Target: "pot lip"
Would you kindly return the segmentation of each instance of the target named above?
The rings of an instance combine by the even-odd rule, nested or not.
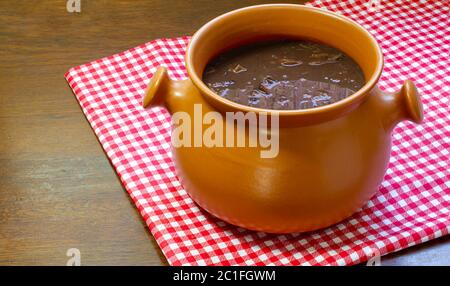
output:
[[[201,92],[206,98],[223,105],[231,109],[247,112],[263,113],[268,114],[276,114],[279,116],[300,116],[324,114],[351,107],[355,103],[360,102],[376,85],[381,75],[384,64],[384,58],[380,46],[374,37],[364,28],[356,22],[346,17],[324,9],[297,4],[263,4],[250,6],[234,10],[221,15],[211,20],[202,26],[192,37],[189,43],[186,54],[185,61],[187,72],[192,82]],[[305,10],[310,10],[333,17],[338,18],[349,23],[355,28],[363,32],[370,40],[375,47],[378,60],[375,72],[372,75],[366,82],[365,85],[356,92],[346,98],[324,106],[307,109],[284,110],[280,110],[257,108],[237,103],[222,97],[214,92],[204,83],[199,75],[194,71],[193,64],[193,53],[199,46],[199,37],[212,26],[223,19],[232,15],[242,13],[248,10],[262,9],[267,8],[287,8]]]

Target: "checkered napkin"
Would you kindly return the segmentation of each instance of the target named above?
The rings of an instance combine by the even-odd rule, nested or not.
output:
[[[159,39],[121,53],[70,69],[65,76],[80,103],[82,109],[122,181],[170,264],[180,265],[348,265],[365,261],[378,254],[383,255],[448,234],[450,229],[450,61],[450,14],[448,2],[442,1],[392,1],[380,0],[370,5],[365,1],[316,1],[308,5],[329,9],[350,17],[371,31],[383,48],[386,63],[380,83],[381,88],[390,91],[398,90],[406,79],[411,78],[421,92],[425,111],[425,122],[419,126],[402,122],[393,133],[392,156],[386,176],[377,194],[357,213],[343,222],[322,230],[303,234],[275,235],[245,230],[220,221],[199,208],[190,198],[176,176],[170,149],[170,117],[166,110],[159,108],[145,110],[140,106],[145,88],[157,67],[163,65],[169,69],[170,76],[175,79],[185,79],[184,54],[189,38]]]

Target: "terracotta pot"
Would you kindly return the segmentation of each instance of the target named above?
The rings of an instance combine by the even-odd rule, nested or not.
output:
[[[376,191],[383,178],[388,164],[391,144],[390,133],[397,123],[406,119],[420,124],[423,117],[421,101],[414,84],[407,80],[398,92],[388,93],[380,91],[377,85],[383,66],[383,57],[380,48],[374,38],[363,28],[351,20],[333,13],[299,5],[286,5],[275,4],[248,7],[227,13],[214,19],[202,27],[192,38],[186,54],[186,63],[189,79],[181,81],[170,80],[164,68],[159,68],[151,80],[144,99],[144,106],[164,106],[172,113],[184,110],[193,117],[194,103],[202,104],[202,112],[215,111],[222,113],[230,111],[249,111],[275,114],[273,110],[258,109],[232,102],[215,94],[201,80],[202,73],[209,60],[228,49],[254,41],[281,38],[300,38],[323,42],[341,50],[350,56],[362,67],[367,83],[354,94],[336,103],[311,109],[279,111],[279,154],[274,159],[261,158],[259,148],[181,147],[172,149],[179,178],[193,200],[210,213],[232,224],[254,230],[275,233],[304,232],[326,227],[349,216],[365,204]]]

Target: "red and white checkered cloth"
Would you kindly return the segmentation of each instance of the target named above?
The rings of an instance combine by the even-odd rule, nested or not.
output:
[[[368,1],[316,1],[310,4],[343,14],[355,20],[371,31],[383,48],[386,65],[379,85],[387,91],[398,90],[405,79],[412,78],[421,92],[425,111],[425,122],[419,126],[408,123],[400,123],[393,134],[392,156],[388,171],[378,193],[356,214],[344,221],[328,228],[306,234],[276,235],[248,231],[220,221],[199,208],[190,198],[176,177],[170,150],[170,117],[164,109],[156,108],[145,110],[140,106],[147,83],[158,66],[163,65],[167,67],[171,76],[176,79],[185,78],[184,55],[189,38],[159,39],[121,53],[70,69],[66,78],[80,103],[81,107],[122,181],[171,265],[348,265],[365,261],[378,252],[382,255],[449,234],[450,228],[450,43],[450,14],[448,1],[381,1],[377,11],[368,10]]]

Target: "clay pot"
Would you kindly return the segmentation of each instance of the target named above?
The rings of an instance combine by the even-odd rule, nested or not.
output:
[[[375,39],[361,26],[345,17],[329,12],[300,5],[273,4],[248,7],[227,13],[212,20],[195,33],[187,49],[186,64],[189,78],[182,81],[170,80],[164,67],[159,68],[151,80],[144,99],[144,106],[164,106],[172,113],[182,111],[194,117],[194,104],[201,104],[203,113],[214,111],[221,113],[238,111],[274,114],[279,113],[279,155],[273,158],[260,158],[260,148],[184,147],[173,148],[173,156],[179,178],[188,193],[196,203],[213,215],[232,224],[249,229],[273,233],[285,233],[311,231],[331,225],[349,216],[365,204],[376,191],[383,178],[388,164],[391,145],[391,132],[397,123],[406,119],[420,124],[423,117],[421,101],[414,84],[407,80],[398,92],[388,93],[380,91],[377,86],[383,67],[383,55]],[[208,61],[225,50],[252,42],[278,38],[301,38],[325,43],[341,50],[353,58],[361,66],[367,83],[354,94],[336,103],[311,109],[279,111],[260,109],[238,104],[217,95],[201,81],[202,73]]]

